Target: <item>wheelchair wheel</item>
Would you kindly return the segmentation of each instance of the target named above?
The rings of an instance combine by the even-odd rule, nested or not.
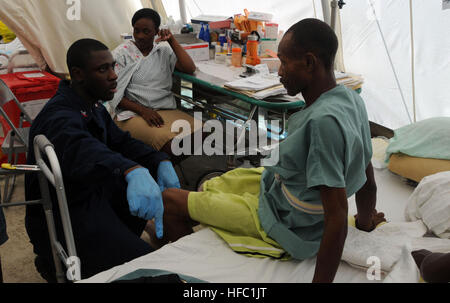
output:
[[[213,178],[221,175],[225,173],[225,171],[217,170],[213,171],[210,171],[206,173],[201,177],[200,178],[198,182],[196,187],[197,191],[200,191],[200,189],[204,182]]]

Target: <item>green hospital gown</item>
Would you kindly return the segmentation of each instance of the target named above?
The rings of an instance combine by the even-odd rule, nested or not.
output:
[[[372,157],[370,129],[364,102],[358,94],[342,85],[338,85],[320,96],[312,105],[292,115],[288,122],[288,136],[279,146],[279,161],[275,166],[266,166],[261,179],[258,213],[261,225],[266,233],[286,250],[293,258],[301,260],[315,256],[319,249],[324,227],[324,218],[320,193],[318,186],[322,185],[330,187],[345,188],[348,198],[356,193],[366,181],[365,171]]]

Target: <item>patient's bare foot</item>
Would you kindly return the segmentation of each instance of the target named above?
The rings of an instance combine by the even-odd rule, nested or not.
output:
[[[420,269],[421,276],[426,282],[435,283],[446,283],[450,282],[450,253],[435,253],[425,250],[420,250],[418,251],[413,251],[412,254],[414,258]]]
[[[153,247],[152,248],[156,250],[160,248],[169,242],[169,240],[167,238],[163,237],[162,239],[158,239],[156,235],[155,224],[153,220],[148,220],[146,226],[144,230],[148,234],[150,242],[149,244]]]
[[[423,249],[419,250],[410,252],[413,257],[418,268],[420,269],[423,259],[427,256],[433,252]]]

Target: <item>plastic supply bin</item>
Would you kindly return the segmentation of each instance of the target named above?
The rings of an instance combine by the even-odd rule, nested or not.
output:
[[[60,80],[59,78],[44,71],[27,71],[0,75],[0,79],[2,79],[26,110],[30,117],[34,119],[38,113],[49,99],[54,96],[58,88]],[[20,111],[17,105],[11,99],[11,102],[6,103],[3,108],[8,116],[16,127],[19,127]],[[11,129],[10,127],[4,118],[0,116],[0,121],[3,131],[3,136],[0,140],[1,143]],[[24,122],[22,127],[30,126],[28,122]],[[20,157],[18,163],[23,162],[22,156]]]

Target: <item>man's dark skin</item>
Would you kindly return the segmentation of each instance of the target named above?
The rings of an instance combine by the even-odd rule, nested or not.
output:
[[[90,57],[86,65],[87,67],[83,69],[78,67],[73,67],[71,72],[71,86],[80,97],[87,102],[90,107],[99,100],[110,100],[113,98],[116,91],[117,83],[117,75],[114,70],[115,62],[110,50],[104,50],[102,51],[98,51],[92,52]],[[138,165],[128,169],[124,173],[124,177],[133,170],[142,166]]]
[[[333,67],[326,68],[321,59],[312,52],[307,52],[294,45],[291,33],[287,33],[280,43],[278,56],[281,62],[279,73],[281,83],[285,86],[289,95],[295,95],[301,92],[308,108],[325,92],[336,87],[336,82]],[[318,254],[313,282],[329,283],[333,281],[338,268],[347,234],[348,201],[345,188],[335,188],[324,186],[319,187],[324,210],[324,232]],[[369,163],[366,172],[367,181],[364,185],[356,194],[356,201],[358,214],[356,216],[357,228],[366,231],[371,231],[380,223],[385,221],[383,213],[377,213],[375,209],[376,199],[376,186],[371,163]]]
[[[115,62],[110,51],[108,50],[101,51],[92,52],[84,69],[77,67],[73,67],[71,73],[71,86],[80,97],[87,102],[90,107],[99,100],[111,100],[116,92],[117,82],[117,76],[114,70]]]

